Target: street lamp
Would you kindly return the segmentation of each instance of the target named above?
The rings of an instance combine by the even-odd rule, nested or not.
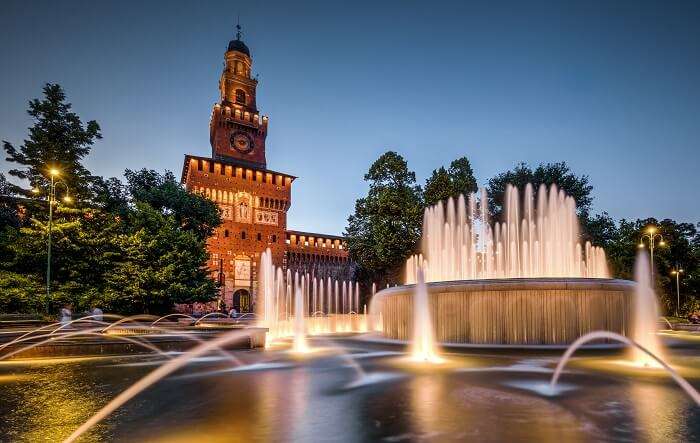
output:
[[[678,317],[679,315],[679,306],[680,302],[679,287],[679,282],[680,274],[684,272],[683,269],[676,269],[678,270],[673,270],[670,274],[675,275],[676,279],[677,297],[677,303],[675,316]]]
[[[650,250],[651,274],[651,284],[654,285],[654,254],[655,242],[658,238],[659,242],[659,246],[665,246],[665,243],[661,234],[657,232],[657,228],[653,226],[650,226],[645,233],[642,234],[638,247],[641,249],[645,246],[644,242],[645,238],[648,241]]]
[[[49,169],[50,181],[50,185],[48,198],[49,208],[48,233],[47,260],[46,283],[46,313],[49,314],[50,302],[50,286],[51,264],[52,236],[53,205],[58,203],[56,199],[56,187],[62,185],[65,189],[65,194],[62,200],[66,203],[70,203],[73,201],[69,194],[69,189],[65,182],[55,179],[60,175],[60,171],[55,168]],[[37,188],[32,189],[32,193],[39,194],[40,190]]]

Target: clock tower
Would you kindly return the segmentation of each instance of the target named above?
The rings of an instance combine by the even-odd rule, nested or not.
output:
[[[225,56],[224,66],[219,83],[220,99],[214,106],[210,122],[210,140],[213,158],[223,160],[236,160],[252,167],[266,168],[265,145],[267,130],[268,118],[259,114],[256,104],[256,94],[257,80],[251,76],[252,61],[249,48],[241,41],[241,27],[237,26],[236,39],[229,42]]]

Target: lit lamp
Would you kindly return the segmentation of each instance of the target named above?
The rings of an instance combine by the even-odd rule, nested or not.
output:
[[[679,286],[679,282],[680,274],[684,273],[683,269],[676,269],[671,272],[671,275],[674,275],[676,278],[677,298],[677,303],[675,316],[678,317],[680,308],[679,307],[680,303]]]
[[[62,200],[69,205],[73,200],[69,194],[69,189],[65,182],[56,179],[56,177],[60,176],[60,170],[54,167],[53,167],[48,170],[50,177],[50,185],[48,197],[49,209],[48,232],[47,259],[46,284],[46,313],[49,314],[50,296],[51,255],[52,239],[52,229],[53,207],[57,202],[56,199],[56,187],[61,184],[65,189],[65,194]],[[40,190],[37,186],[30,191],[37,196],[40,192]]]
[[[650,251],[651,275],[651,284],[654,285],[654,254],[655,244],[656,240],[659,240],[658,245],[661,246],[665,246],[666,244],[661,234],[657,232],[657,228],[655,226],[651,226],[647,228],[646,233],[643,233],[640,239],[640,242],[638,246],[641,250],[645,245],[644,240],[648,240]]]

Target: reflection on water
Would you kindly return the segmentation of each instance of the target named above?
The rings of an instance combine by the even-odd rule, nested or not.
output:
[[[566,382],[577,388],[551,398],[517,387],[519,383],[547,382],[550,374],[531,370],[554,366],[556,355],[481,354],[449,355],[454,367],[433,372],[401,364],[406,355],[394,355],[395,347],[354,343],[350,345],[365,354],[358,360],[367,374],[368,382],[348,390],[357,373],[342,360],[322,353],[304,360],[296,360],[283,351],[238,351],[239,356],[248,363],[261,365],[258,371],[229,371],[230,363],[219,358],[202,359],[145,391],[91,431],[81,441],[171,442],[326,441],[535,441],[542,442],[597,441],[692,441],[700,432],[700,412],[678,387],[664,377],[639,377],[626,371],[599,370],[595,363],[620,357],[582,356],[564,377]],[[155,367],[150,365],[132,365],[152,357],[121,358],[18,362],[0,364],[0,441],[60,441],[109,400]],[[697,351],[685,350],[686,355],[676,356],[688,366],[698,367]],[[689,379],[695,386],[700,378],[694,368]]]

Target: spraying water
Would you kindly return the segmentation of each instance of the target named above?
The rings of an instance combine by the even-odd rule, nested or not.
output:
[[[413,359],[422,362],[440,362],[441,360],[437,355],[437,347],[435,341],[431,318],[427,288],[423,276],[423,272],[419,269],[417,274],[418,280],[415,288],[413,308],[413,337],[411,353]]]
[[[663,354],[661,343],[656,333],[659,314],[657,298],[651,284],[651,277],[650,266],[648,256],[645,251],[639,251],[635,264],[635,278],[636,284],[634,302],[634,313],[633,336],[634,341],[638,343],[656,356],[662,356]],[[659,366],[655,359],[650,358],[648,354],[643,352],[638,348],[634,348],[633,352],[633,356],[635,363],[645,366]]]
[[[266,335],[266,348],[276,339],[298,336],[297,329],[297,321],[304,321],[305,334],[321,334],[333,332],[359,332],[361,323],[360,319],[350,317],[357,317],[356,313],[350,314],[353,296],[356,304],[359,303],[359,286],[352,281],[324,279],[319,279],[308,273],[295,274],[294,281],[290,270],[285,273],[273,264],[270,249],[261,254],[259,273],[259,292],[256,297],[262,302],[256,303],[259,326],[269,329]],[[315,312],[328,313],[328,316],[314,316]],[[302,303],[300,312],[298,303]],[[356,289],[353,294],[353,284]]]
[[[422,267],[427,282],[457,280],[507,278],[570,277],[609,278],[606,259],[602,248],[592,246],[588,241],[582,246],[579,240],[579,227],[574,200],[553,184],[548,190],[543,184],[535,195],[532,185],[528,184],[524,191],[524,197],[521,202],[518,188],[508,185],[503,203],[505,220],[501,223],[489,224],[487,193],[482,189],[478,203],[475,193],[467,198],[460,196],[456,201],[451,198],[425,210],[423,226],[422,254],[411,257],[407,260],[406,280],[408,284],[415,283],[417,270]]]
[[[666,370],[680,387],[694,400],[697,405],[700,405],[700,393],[689,383],[682,377],[657,354],[650,349],[640,343],[630,339],[622,335],[608,331],[594,331],[580,337],[568,347],[566,351],[559,361],[550,381],[548,389],[549,393],[556,393],[556,386],[564,368],[576,350],[588,342],[593,340],[606,339],[618,341],[632,347],[636,350],[646,355],[649,359],[654,361],[658,367]]]
[[[304,299],[302,287],[304,286],[304,279],[302,276],[301,281],[301,287],[297,281],[295,289],[295,306],[293,350],[295,352],[304,353],[309,351],[306,339]]]

